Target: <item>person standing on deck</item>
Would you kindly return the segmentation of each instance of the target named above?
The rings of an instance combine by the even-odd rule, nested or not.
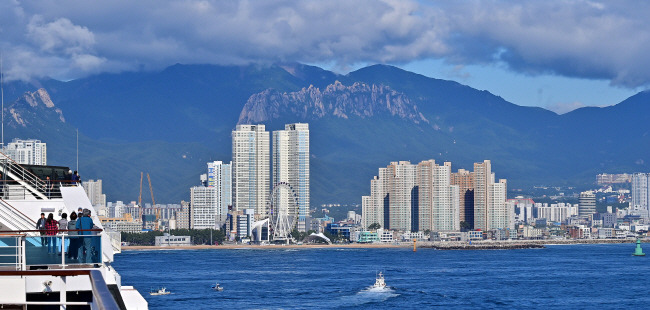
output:
[[[78,234],[84,236],[80,245],[78,252],[78,258],[80,262],[87,263],[92,263],[92,255],[91,250],[92,240],[90,236],[93,233],[90,231],[79,231]],[[77,219],[76,226],[76,230],[89,230],[93,228],[94,224],[92,220],[90,210],[87,209],[83,209],[83,216]]]
[[[53,215],[54,214],[50,213],[47,218],[45,222],[45,226],[46,234],[48,237],[48,254],[57,254],[58,252],[56,237],[56,236],[58,232],[58,222],[54,220]]]
[[[43,213],[41,213],[41,217],[39,219],[36,224],[36,230],[37,228],[40,232],[40,235],[43,236],[45,235],[45,225],[46,221],[45,214]],[[46,246],[48,241],[46,237],[41,237],[41,244],[42,246]]]

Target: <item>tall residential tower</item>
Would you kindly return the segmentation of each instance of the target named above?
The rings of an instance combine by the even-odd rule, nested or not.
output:
[[[293,190],[297,198],[298,216],[297,229],[302,232],[307,231],[307,226],[309,214],[310,198],[310,168],[309,163],[310,159],[309,130],[309,125],[305,123],[285,124],[285,130],[273,131],[273,182],[274,186],[280,183],[287,183]],[[281,207],[288,203],[291,195],[285,187],[279,187],[275,197],[274,205]]]
[[[254,209],[256,218],[263,218],[267,216],[267,207],[270,184],[270,157],[269,132],[266,131],[264,125],[237,125],[236,130],[232,132],[232,191],[233,209],[236,211],[242,211],[246,209]]]

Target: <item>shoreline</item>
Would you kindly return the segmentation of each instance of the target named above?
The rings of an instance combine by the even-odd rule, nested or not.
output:
[[[122,246],[123,251],[164,250],[186,250],[231,249],[251,249],[255,250],[276,249],[361,249],[384,248],[412,248],[414,243],[408,242],[392,243],[386,244],[378,243],[362,244],[358,243],[344,244],[307,244],[299,245],[295,244],[285,245],[253,245],[237,244],[215,245],[166,246]],[[626,243],[634,243],[636,240],[628,239],[599,239],[567,240],[563,239],[561,240],[522,240],[500,241],[475,241],[470,244],[466,242],[435,242],[425,241],[416,243],[417,248],[444,248],[461,247],[464,249],[484,249],[487,247],[506,249],[519,249],[523,247],[536,247],[550,245],[603,244]]]

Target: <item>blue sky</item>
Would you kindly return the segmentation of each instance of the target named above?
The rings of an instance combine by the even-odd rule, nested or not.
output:
[[[379,63],[390,64],[431,77],[454,80],[479,89],[485,89],[516,104],[543,107],[561,113],[583,106],[603,106],[617,103],[650,85],[650,11],[650,2],[578,0],[574,1],[445,1],[375,0],[290,1],[286,0],[250,1],[174,0],[108,1],[29,1],[8,0],[0,2],[0,49],[3,55],[6,79],[25,80],[47,77],[68,80],[99,73],[141,70],[158,70],[176,63],[226,64],[271,63],[293,61],[311,64],[326,64],[326,68],[343,74],[365,65]]]

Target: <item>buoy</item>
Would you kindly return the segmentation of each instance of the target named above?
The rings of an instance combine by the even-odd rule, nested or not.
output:
[[[418,240],[414,238],[413,241],[413,252],[416,252],[416,240]]]
[[[641,247],[641,243],[640,239],[637,239],[635,251],[633,254],[633,256],[645,256],[645,252],[644,254]]]

